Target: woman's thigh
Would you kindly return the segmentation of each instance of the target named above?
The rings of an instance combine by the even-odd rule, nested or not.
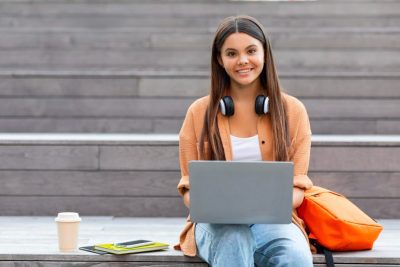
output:
[[[292,224],[255,224],[250,227],[256,243],[256,251],[254,255],[255,262],[259,266],[312,266],[312,256],[310,251],[308,242],[300,229],[295,224],[291,223]]]

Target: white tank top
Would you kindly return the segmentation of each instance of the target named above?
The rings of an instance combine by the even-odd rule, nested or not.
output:
[[[262,160],[260,147],[258,135],[257,135],[250,137],[244,138],[238,137],[231,135],[232,153],[232,160],[235,161],[260,161]]]

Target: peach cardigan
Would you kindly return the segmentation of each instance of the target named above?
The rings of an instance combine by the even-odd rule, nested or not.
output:
[[[289,150],[290,159],[294,164],[294,186],[304,189],[308,189],[312,187],[312,182],[307,175],[309,162],[311,143],[311,132],[309,120],[305,107],[298,99],[289,95],[282,93],[282,96],[287,104],[287,109],[291,146]],[[190,189],[189,178],[188,161],[199,159],[198,145],[203,125],[203,121],[205,113],[209,100],[209,96],[205,96],[197,100],[189,107],[179,135],[179,156],[181,172],[182,177],[177,187],[179,194],[183,196],[184,191]],[[259,116],[257,128],[262,156],[262,160],[269,161],[274,161],[273,140],[270,117],[269,115]],[[190,215],[181,234],[179,244],[174,247],[181,250],[186,256],[196,256],[195,229],[195,225],[190,220]],[[218,126],[225,154],[226,160],[232,160],[230,133],[228,118],[218,112]],[[292,220],[302,231],[307,238],[303,221],[298,217],[296,211],[293,210]]]

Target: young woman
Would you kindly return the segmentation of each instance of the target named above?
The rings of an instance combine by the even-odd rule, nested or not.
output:
[[[180,238],[180,244],[176,247],[189,256],[199,256],[212,266],[287,266],[312,266],[312,258],[308,241],[303,222],[297,217],[296,208],[301,205],[304,197],[304,190],[311,187],[312,183],[307,175],[311,142],[311,132],[308,115],[304,106],[299,100],[282,92],[274,62],[270,43],[260,23],[254,18],[247,16],[227,17],[218,27],[212,46],[211,69],[211,87],[209,95],[195,101],[189,108],[179,135],[180,162],[182,177],[177,187],[186,206],[190,207],[190,188],[188,166],[188,161],[201,159],[214,160],[244,160],[289,161],[294,162],[293,209],[292,223],[287,225],[271,224],[231,225],[192,223],[189,217]]]

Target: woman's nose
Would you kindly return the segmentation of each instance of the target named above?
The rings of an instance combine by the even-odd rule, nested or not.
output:
[[[248,59],[247,56],[240,56],[238,61],[238,65],[244,65],[248,63]]]

